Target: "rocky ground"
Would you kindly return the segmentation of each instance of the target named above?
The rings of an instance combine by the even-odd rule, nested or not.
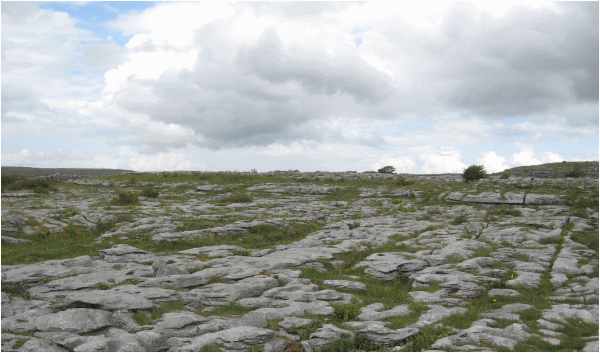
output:
[[[75,179],[52,186],[48,193],[3,190],[2,197],[2,351],[284,351],[361,350],[540,351],[557,350],[598,351],[598,176],[574,178],[499,175],[465,184],[459,175],[403,175],[345,172],[195,173],[189,172],[122,175]]]

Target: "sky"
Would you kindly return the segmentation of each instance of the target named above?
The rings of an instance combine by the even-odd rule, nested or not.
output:
[[[385,166],[394,166],[397,173],[460,173],[470,165],[482,165],[491,173],[518,166],[565,161],[599,161],[598,52],[598,2],[492,1],[458,2],[431,1],[397,2],[30,2],[1,1],[1,165],[49,168],[115,168],[142,171],[196,170],[201,171],[374,171]]]

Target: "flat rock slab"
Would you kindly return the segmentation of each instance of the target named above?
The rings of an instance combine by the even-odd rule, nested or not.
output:
[[[490,297],[499,296],[517,296],[521,294],[518,291],[510,289],[493,289],[487,292]]]
[[[362,290],[366,289],[366,285],[364,283],[351,281],[343,280],[325,280],[322,285],[336,287],[348,290]]]
[[[526,304],[514,303],[516,304],[508,304],[498,309],[493,310],[487,313],[482,313],[481,316],[495,319],[515,321],[520,320],[520,315],[514,313],[516,312],[525,310],[533,308],[533,306]]]
[[[358,319],[366,321],[378,321],[385,318],[389,317],[400,316],[404,316],[408,315],[412,312],[407,304],[397,306],[389,310],[385,311],[377,311],[384,308],[384,305],[381,303],[375,303],[362,308],[361,309],[361,314],[358,315]]]
[[[377,325],[373,325],[366,328],[364,328],[356,332],[357,335],[365,335],[372,341],[377,345],[392,344],[398,343],[418,334],[420,331],[416,328],[406,328],[394,330],[384,327]]]
[[[228,256],[233,255],[233,251],[248,251],[244,248],[239,246],[229,245],[218,245],[214,246],[208,246],[197,248],[193,248],[177,252],[183,254],[197,255],[201,254],[205,254],[211,257],[215,257]]]
[[[30,242],[30,240],[26,239],[20,239],[7,236],[1,236],[1,241],[11,243],[13,244],[25,242]]]
[[[73,308],[53,314],[42,315],[35,317],[31,317],[27,315],[17,315],[2,320],[2,329],[15,332],[36,331],[65,331],[75,333],[86,333],[109,327],[113,325],[112,314],[108,311],[93,309]]]
[[[309,325],[314,322],[312,321],[314,320],[294,317],[286,317],[283,321],[279,322],[279,326],[284,329],[287,330],[294,327],[300,327],[304,326]]]
[[[559,204],[563,202],[561,198],[555,195],[537,194],[527,194],[525,197],[525,205],[532,205]]]
[[[588,305],[580,304],[582,305],[559,304],[557,305],[552,305],[552,309],[546,309],[542,311],[542,317],[547,320],[558,320],[556,321],[567,323],[566,318],[574,319],[580,319],[586,322],[594,324],[598,324],[599,320],[599,305]]]
[[[515,204],[522,205],[525,198],[525,194],[511,193],[506,193],[503,199],[502,194],[498,193],[490,192],[485,192],[478,195],[467,195],[462,198],[462,202],[478,203],[491,204]]]
[[[441,305],[430,305],[430,310],[420,316],[417,323],[409,326],[419,328],[430,325],[439,321],[446,317],[457,314],[462,314],[466,313],[469,309],[459,307],[447,308]]]
[[[63,299],[62,304],[66,307],[73,306],[77,304],[86,304],[97,305],[106,310],[126,309],[129,310],[148,310],[156,307],[153,302],[140,295],[122,293],[106,290],[91,290],[86,292],[76,291],[71,292]]]
[[[431,348],[435,349],[468,350],[479,350],[482,343],[495,346],[504,347],[510,350],[514,350],[517,343],[527,340],[532,335],[526,332],[527,327],[523,324],[515,323],[503,329],[487,327],[487,325],[496,322],[489,319],[475,321],[472,326],[465,330],[460,330],[457,334],[441,338],[434,343]]]
[[[198,352],[205,346],[216,343],[224,344],[227,349],[247,351],[253,346],[263,346],[273,337],[274,332],[271,330],[249,326],[241,326],[203,335],[196,338],[192,339],[190,344],[175,348],[174,351],[193,352]]]

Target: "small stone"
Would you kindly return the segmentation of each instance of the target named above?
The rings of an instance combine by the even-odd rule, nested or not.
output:
[[[490,297],[499,296],[517,296],[521,294],[518,291],[510,289],[493,289],[489,291],[488,294]]]

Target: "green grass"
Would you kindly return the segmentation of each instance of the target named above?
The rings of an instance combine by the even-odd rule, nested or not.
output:
[[[323,201],[353,201],[357,200],[362,192],[356,187],[347,187],[345,188],[339,188],[334,190],[320,199]]]
[[[334,309],[334,317],[340,321],[345,322],[350,321],[354,321],[361,312],[361,306],[358,301],[354,300],[349,304],[330,304]]]
[[[85,227],[73,225],[69,225],[60,232],[49,233],[42,230],[30,235],[21,234],[16,238],[27,239],[33,242],[15,243],[17,244],[3,243],[1,248],[2,260],[2,265],[19,264],[29,264],[54,259],[65,259],[83,255],[96,256],[100,250],[110,247],[109,242],[93,243],[101,233],[97,230],[91,230]]]
[[[215,199],[215,204],[221,205],[225,205],[235,203],[250,203],[254,201],[254,199],[252,196],[245,193],[236,193],[231,195],[222,197],[216,200]]]
[[[580,243],[597,252],[598,254],[599,250],[599,245],[598,228],[587,229],[589,230],[580,231],[576,231],[571,234],[571,239],[576,242]]]
[[[159,196],[159,192],[155,188],[153,185],[148,185],[150,186],[147,186],[141,191],[140,196],[142,196],[150,198],[156,198]]]
[[[228,317],[237,316],[241,316],[247,313],[257,309],[256,307],[247,308],[240,305],[235,301],[221,307],[216,308],[208,313],[209,316],[224,316]]]
[[[177,223],[179,223],[175,228],[176,232],[199,230],[223,226],[229,224],[233,223],[240,220],[250,220],[248,218],[236,215],[226,215],[221,217],[208,219],[206,218],[198,218],[191,216],[182,217],[176,220]]]
[[[138,195],[134,193],[125,191],[126,190],[121,189],[117,189],[116,191],[117,193],[117,197],[112,200],[111,203],[112,205],[121,206],[136,205],[138,202]]]
[[[138,311],[132,315],[132,319],[140,326],[153,324],[154,322],[162,317],[162,315],[168,312],[176,311],[185,310],[183,304],[178,302],[174,302],[170,303],[161,304],[160,307],[152,310],[148,312],[146,311]]]
[[[52,181],[43,179],[27,179],[17,174],[9,174],[7,175],[2,175],[2,192],[9,191],[16,191],[20,190],[27,189],[36,193],[43,193],[47,194],[51,191],[57,191],[56,183]]]
[[[98,243],[94,242],[98,237],[114,227],[117,222],[113,221],[103,224],[99,224],[96,229],[92,230],[86,227],[71,224],[59,232],[45,232],[41,230],[31,235],[21,234],[15,237],[30,240],[34,243],[19,243],[15,244],[3,243],[1,248],[2,264],[28,264],[48,260],[65,259],[83,255],[96,256],[99,250],[110,248],[117,244],[128,244],[141,249],[153,252],[164,252],[169,255],[182,250],[199,247],[224,244],[241,246],[246,248],[261,249],[300,240],[315,231],[321,229],[322,225],[314,223],[299,225],[289,230],[283,229],[270,225],[260,225],[249,229],[249,233],[235,234],[224,236],[211,235],[193,240],[154,242],[150,234],[142,232],[131,232],[115,235]]]

